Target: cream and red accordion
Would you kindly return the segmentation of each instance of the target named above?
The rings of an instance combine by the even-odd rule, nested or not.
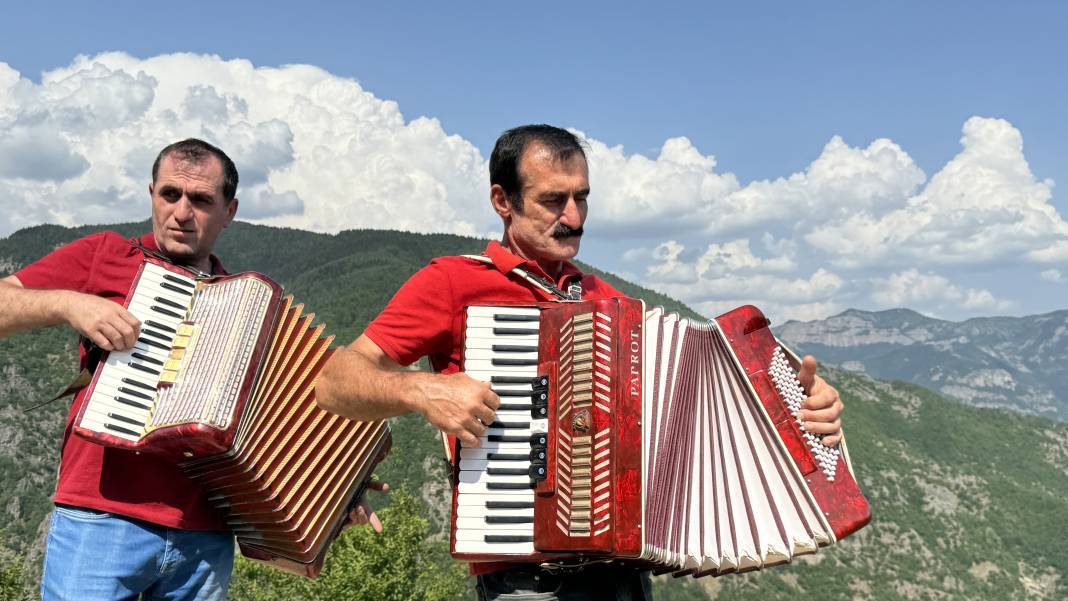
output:
[[[205,488],[211,501],[225,512],[244,555],[308,577],[319,574],[326,551],[392,440],[385,422],[355,422],[322,410],[315,403],[314,383],[329,356],[331,339],[291,297],[282,297],[280,286],[262,274],[252,272],[197,280],[181,268],[147,257],[135,279],[125,307],[142,323],[137,344],[130,350],[105,354],[95,373],[74,423],[74,433],[103,445],[164,456],[178,463],[186,474]]]
[[[526,561],[564,563],[604,560],[632,561],[645,568],[699,576],[751,570],[781,563],[832,543],[866,525],[871,514],[840,447],[825,447],[818,436],[804,431],[795,416],[805,394],[796,378],[797,359],[776,342],[761,311],[746,305],[708,322],[685,319],[658,309],[646,311],[642,301],[620,298],[529,306],[470,306],[465,313],[463,370],[473,378],[491,383],[502,404],[476,449],[452,445],[453,479],[452,555],[467,561]]]

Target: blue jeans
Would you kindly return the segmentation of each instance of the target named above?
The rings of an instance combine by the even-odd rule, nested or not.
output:
[[[41,592],[43,601],[99,601],[136,600],[140,594],[144,600],[192,601],[222,601],[226,599],[234,557],[233,537],[230,533],[179,530],[93,510],[57,505],[53,512],[47,541]]]

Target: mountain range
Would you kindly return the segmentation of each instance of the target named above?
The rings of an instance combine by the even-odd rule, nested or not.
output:
[[[904,310],[887,315],[847,312],[835,326],[849,344],[822,332],[820,323],[786,323],[776,330],[786,342],[841,367],[820,370],[841,393],[846,406],[844,426],[858,482],[871,503],[873,523],[839,544],[787,566],[713,579],[655,577],[654,590],[657,601],[737,600],[786,601],[805,595],[823,599],[877,600],[1068,599],[1068,544],[1062,524],[1068,512],[1068,423],[1053,420],[1055,400],[1008,410],[967,405],[907,381],[911,372],[874,373],[878,348],[904,365],[946,363],[941,352],[978,358],[960,361],[962,378],[987,353],[960,342],[962,335],[1000,353],[1003,363],[989,362],[1013,376],[1017,389],[1056,390],[1055,380],[1038,378],[1057,369],[1055,350],[1064,346],[1052,336],[1061,326],[1036,320],[1026,336],[997,320],[973,320],[972,333]],[[269,274],[316,313],[341,344],[353,339],[407,277],[436,256],[480,252],[486,241],[471,238],[378,231],[349,231],[333,235],[233,223],[216,248],[231,271],[256,270]],[[39,567],[68,400],[28,409],[56,392],[74,375],[77,339],[68,327],[53,327],[0,339],[0,513],[0,568],[17,562],[32,576]],[[396,489],[415,492],[433,529],[424,545],[444,551],[450,492],[436,432],[417,415],[393,419],[394,449],[377,472]],[[36,226],[0,239],[0,263],[11,271],[74,239],[105,227]],[[694,313],[678,302],[605,273],[606,278],[625,293],[694,317]],[[147,222],[106,226],[131,237],[148,229]],[[1025,349],[1046,349],[1050,362],[1024,361]],[[260,596],[245,598],[274,599],[268,587]],[[376,496],[376,506],[388,502],[383,494]],[[238,580],[234,590],[249,589]],[[1024,381],[1017,372],[1036,378]]]
[[[1068,420],[1068,310],[1026,317],[986,317],[957,322],[938,320],[907,309],[896,309],[877,312],[850,310],[823,320],[803,322],[791,321],[773,329],[777,335],[795,350],[812,354],[824,362],[877,378],[911,382],[971,405],[1006,408],[1059,420]]]

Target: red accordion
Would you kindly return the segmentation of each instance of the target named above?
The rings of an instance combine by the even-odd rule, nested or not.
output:
[[[870,510],[855,481],[842,447],[826,448],[817,436],[803,431],[794,415],[805,395],[796,379],[797,359],[778,344],[760,310],[746,305],[708,322],[689,320],[656,309],[646,312],[641,300],[619,299],[517,306],[468,307],[465,320],[464,372],[489,383],[502,400],[496,417],[476,448],[453,447],[454,485],[451,548],[454,557],[468,561],[523,561],[565,563],[598,560],[628,560],[656,570],[705,575],[756,569],[789,561],[793,556],[813,552],[863,527],[870,519]]]
[[[328,547],[391,441],[386,423],[351,421],[317,408],[313,383],[331,353],[331,340],[290,297],[282,298],[280,286],[258,272],[195,280],[188,271],[150,258],[141,266],[125,305],[142,323],[138,341],[132,350],[107,353],[97,368],[74,423],[75,434],[107,446],[158,454],[177,462],[187,475],[204,486],[214,504],[224,511],[244,555],[305,576],[317,576]]]

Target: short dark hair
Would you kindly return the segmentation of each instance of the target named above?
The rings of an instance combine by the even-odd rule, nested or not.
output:
[[[505,131],[497,140],[491,155],[489,164],[491,185],[501,185],[514,209],[520,213],[523,209],[522,188],[523,184],[519,170],[519,163],[528,146],[533,143],[544,145],[558,161],[569,161],[576,153],[586,158],[583,142],[574,134],[564,129],[544,124],[533,124],[516,127]]]
[[[235,198],[239,180],[238,172],[234,163],[222,150],[202,140],[194,138],[189,138],[169,145],[160,151],[156,158],[152,168],[152,180],[154,184],[158,176],[160,165],[167,156],[174,155],[176,159],[199,163],[206,160],[208,156],[214,156],[222,163],[224,177],[222,193],[227,204]]]

